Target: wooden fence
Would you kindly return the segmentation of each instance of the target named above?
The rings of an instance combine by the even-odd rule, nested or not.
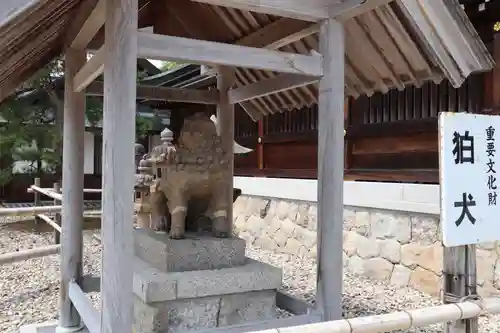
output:
[[[29,187],[27,192],[32,194],[34,198],[34,206],[30,207],[0,208],[0,217],[7,218],[11,217],[28,216],[34,217],[36,221],[46,223],[54,229],[54,241],[56,244],[32,249],[22,250],[10,253],[0,254],[0,265],[56,254],[60,252],[60,235],[62,231],[61,226],[61,218],[60,213],[62,209],[62,190],[57,182],[50,188],[44,188],[40,187],[41,182],[40,178],[36,178],[33,185]],[[54,200],[54,204],[49,206],[40,206],[41,194]],[[84,193],[100,194],[101,189],[85,189]],[[99,211],[88,211],[84,213],[88,216],[98,216],[102,213]],[[45,214],[52,214],[55,216],[49,216]]]

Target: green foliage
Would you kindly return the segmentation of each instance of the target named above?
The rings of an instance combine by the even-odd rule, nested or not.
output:
[[[27,161],[28,165],[23,171],[27,173],[40,174],[44,171],[42,164],[46,164],[48,168],[52,167],[57,159],[53,147],[53,143],[60,140],[59,135],[56,131],[47,130],[47,126],[54,122],[54,112],[50,112],[51,108],[51,102],[47,99],[41,99],[34,103],[23,98],[16,97],[12,97],[0,105],[0,116],[5,121],[0,127],[0,151],[3,158],[7,158],[12,157],[12,162],[19,161]],[[0,183],[8,182],[12,173],[12,164],[0,170]]]
[[[87,97],[86,100],[86,116],[90,126],[94,127],[102,120],[103,114],[103,109],[102,100],[98,98],[92,97]]]
[[[136,138],[139,139],[143,139],[147,134],[153,127],[153,123],[152,119],[144,117],[138,115],[137,117],[136,115]]]
[[[44,173],[60,173],[60,164],[62,160],[62,135],[60,131],[62,127],[63,99],[55,83],[63,76],[64,60],[56,59],[41,70],[29,81],[19,88],[18,92],[0,104],[0,154],[3,165],[0,164],[0,186],[7,184],[12,177],[14,161],[25,161],[25,168],[22,172],[38,176]],[[103,118],[103,107],[102,98],[96,97],[87,97],[86,104],[86,116],[90,126],[96,127]],[[136,116],[136,137],[142,140],[157,124],[157,119]],[[176,67],[175,63],[166,62],[166,66],[170,68]],[[138,79],[146,75],[146,73],[138,73]],[[26,97],[36,95],[37,97]]]
[[[168,71],[176,68],[180,66],[181,65],[171,61],[165,61],[162,65],[160,69],[163,71]]]

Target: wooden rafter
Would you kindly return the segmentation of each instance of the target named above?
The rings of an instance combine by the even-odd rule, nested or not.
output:
[[[237,103],[252,99],[287,90],[303,86],[317,82],[319,80],[313,77],[290,74],[282,74],[277,76],[248,85],[240,88],[234,89],[229,92],[229,98],[231,103]]]
[[[302,0],[290,0],[286,1],[266,0],[191,0],[194,1],[214,5],[234,8],[242,10],[251,11],[302,20],[315,22],[332,17],[338,18],[342,21],[362,14],[379,6],[386,4],[394,0],[310,0],[306,1]]]
[[[217,104],[219,101],[219,94],[218,90],[205,90],[189,89],[165,87],[161,87],[142,85],[137,85],[137,99],[160,100],[164,100],[174,102],[179,102],[201,104]],[[98,81],[93,81],[86,89],[86,95],[91,96],[103,96],[103,83]]]
[[[193,0],[195,1],[214,5],[234,8],[242,10],[253,11],[261,13],[293,18],[308,21],[318,21],[327,18],[329,14],[329,9],[331,5],[340,3],[340,0],[307,0],[309,1],[297,0],[280,1],[272,0]]]
[[[76,16],[68,29],[65,40],[65,46],[77,49],[85,49],[98,32],[104,25],[105,18],[106,0],[89,0],[87,1],[83,1],[79,7],[75,10]]]

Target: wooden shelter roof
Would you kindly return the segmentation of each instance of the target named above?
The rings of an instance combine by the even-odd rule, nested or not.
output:
[[[454,87],[460,86],[468,75],[474,72],[490,70],[493,66],[492,59],[457,0],[369,0],[354,9],[343,13],[337,18],[344,22],[346,50],[345,68],[346,80],[346,94],[355,98],[361,95],[370,95],[377,91],[386,92],[392,88],[402,89],[406,84],[419,85],[424,81],[448,79]],[[166,0],[150,1],[141,0],[139,9],[140,27],[154,25],[156,32],[169,35],[256,47],[261,47],[302,54],[314,54],[318,47],[318,23],[236,9],[238,1],[205,0],[185,1]],[[0,101],[52,59],[61,54],[75,37],[71,26],[82,17],[81,13],[93,9],[97,0],[3,0],[0,11]],[[309,106],[317,102],[317,88],[315,82],[308,85],[242,102],[241,106],[255,119],[263,115]],[[239,68],[237,72],[237,86],[243,86],[274,77],[276,73]],[[102,43],[102,30],[93,42]],[[223,3],[231,8],[213,5]],[[339,0],[323,0],[331,3]],[[368,12],[364,6],[372,6]],[[100,19],[104,20],[104,10]]]

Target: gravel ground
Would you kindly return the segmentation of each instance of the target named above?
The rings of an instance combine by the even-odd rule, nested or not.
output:
[[[21,325],[54,320],[57,316],[59,264],[59,255],[55,255],[7,265],[0,268],[0,333],[17,333]],[[352,317],[386,313],[404,309],[425,307],[440,304],[438,300],[408,288],[394,288],[346,273],[344,279],[344,289],[343,306],[346,317]],[[313,260],[296,258],[288,255],[250,248],[247,256],[284,268],[284,289],[293,294],[309,301],[313,301],[315,285],[315,265]],[[0,225],[0,253],[4,253],[51,244],[52,234],[37,234],[15,231]],[[84,255],[84,273],[99,276],[100,266],[100,247],[98,242],[92,238],[92,231],[87,231],[84,235],[85,248]],[[495,333],[500,331],[500,315],[480,318],[480,333]],[[404,331],[410,333],[434,333],[443,331],[441,324],[435,326]],[[99,294],[90,295],[97,307],[99,301]]]

